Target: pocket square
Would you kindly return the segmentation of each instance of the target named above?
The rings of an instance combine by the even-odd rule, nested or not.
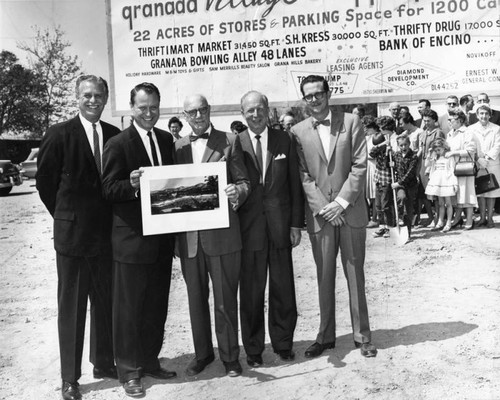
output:
[[[284,154],[280,154],[276,156],[275,159],[276,160],[286,159],[286,155]]]

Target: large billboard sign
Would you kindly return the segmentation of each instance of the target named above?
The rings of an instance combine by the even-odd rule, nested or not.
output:
[[[162,92],[161,106],[164,112],[175,113],[181,111],[183,100],[187,94],[201,93],[207,96],[214,111],[238,111],[240,96],[251,89],[265,92],[274,106],[294,105],[300,97],[300,81],[309,74],[324,75],[329,80],[335,102],[349,103],[415,99],[420,97],[441,98],[449,94],[460,95],[485,91],[494,96],[500,87],[500,0],[215,0],[107,0],[108,36],[112,94],[111,101],[114,115],[129,114],[129,90],[138,83],[148,81],[155,83]]]

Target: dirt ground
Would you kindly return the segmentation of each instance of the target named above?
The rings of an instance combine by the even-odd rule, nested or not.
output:
[[[273,353],[268,339],[262,368],[250,369],[246,364],[243,348],[240,357],[244,374],[237,378],[225,377],[223,365],[218,359],[196,377],[186,377],[184,370],[193,354],[185,287],[178,262],[174,263],[171,295],[161,359],[162,366],[178,371],[178,377],[167,382],[144,378],[147,399],[375,399],[500,399],[500,393],[500,300],[500,217],[495,215],[496,229],[454,230],[446,234],[423,228],[415,230],[414,240],[402,247],[396,247],[384,238],[375,239],[368,233],[366,266],[367,292],[373,340],[380,352],[376,358],[365,360],[353,346],[345,280],[340,269],[337,277],[337,313],[338,327],[336,348],[315,359],[306,359],[303,352],[315,340],[319,319],[316,278],[309,241],[305,233],[300,247],[294,251],[295,275],[299,316],[295,337],[296,361],[285,364]],[[52,220],[40,201],[32,179],[13,190],[12,194],[0,200],[0,399],[28,399],[47,400],[60,398],[60,381],[57,330],[55,253],[52,242]],[[80,382],[83,399],[110,400],[127,398],[117,380],[93,380],[92,366],[88,361],[88,334]]]

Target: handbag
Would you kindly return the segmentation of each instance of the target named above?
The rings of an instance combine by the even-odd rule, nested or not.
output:
[[[484,175],[479,176],[475,178],[475,186],[476,194],[482,194],[499,188],[499,185],[497,180],[494,174],[488,172],[487,168],[486,170],[486,174]]]
[[[462,157],[461,156],[455,166],[454,172],[455,176],[459,177],[460,176],[476,176],[478,171],[477,168],[476,163],[473,161],[471,156],[469,152],[466,152],[469,154],[470,160],[461,161]]]

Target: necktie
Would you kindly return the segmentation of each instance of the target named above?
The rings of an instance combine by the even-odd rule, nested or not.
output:
[[[324,120],[320,121],[316,120],[313,122],[313,127],[315,130],[318,126],[319,125],[330,126],[330,120],[326,119],[328,120]]]
[[[96,124],[94,123],[92,124],[93,132],[94,152],[94,157],[97,168],[99,174],[102,174],[101,153],[100,150],[99,139],[99,135],[96,129]]]
[[[261,135],[255,135],[256,141],[257,139],[256,148],[256,156],[257,160],[260,170],[261,175],[261,179],[262,181],[263,169],[263,163],[262,146],[260,141]]]
[[[209,136],[208,132],[206,132],[200,135],[192,134],[189,136],[191,141],[191,142],[195,141],[199,139],[208,139],[209,137]]]
[[[159,166],[160,165],[158,159],[156,147],[154,142],[152,138],[152,134],[150,130],[147,134],[148,135],[151,149],[153,161],[153,165],[155,166]]]

